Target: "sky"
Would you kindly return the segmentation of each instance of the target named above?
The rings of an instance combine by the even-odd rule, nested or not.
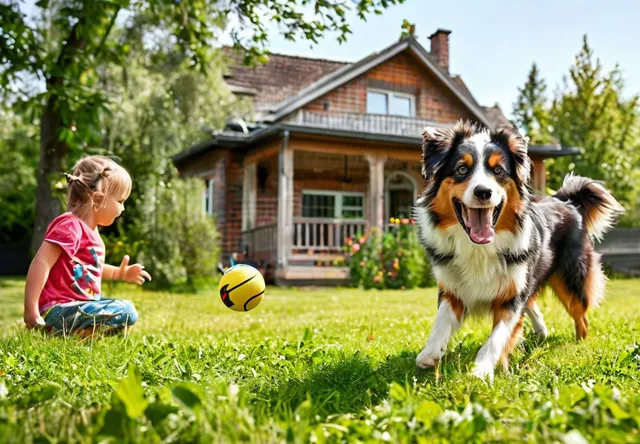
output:
[[[354,62],[395,42],[400,36],[402,20],[406,19],[415,24],[415,37],[429,50],[429,36],[438,28],[450,29],[450,73],[460,74],[478,102],[486,106],[498,103],[505,114],[510,117],[513,104],[517,97],[519,87],[523,85],[533,62],[537,64],[548,86],[547,91],[550,96],[560,87],[582,45],[583,35],[587,34],[589,43],[607,72],[619,64],[627,85],[626,96],[640,92],[640,0],[529,0],[486,0],[476,1],[466,0],[446,1],[406,0],[405,4],[392,6],[380,16],[370,15],[366,23],[353,16],[350,21],[352,33],[345,44],[338,44],[334,35],[329,35],[312,48],[307,42],[288,42],[272,29],[269,48],[272,52]]]

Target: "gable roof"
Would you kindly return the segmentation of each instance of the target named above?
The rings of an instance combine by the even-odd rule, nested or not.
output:
[[[256,111],[263,113],[265,122],[274,122],[310,102],[386,61],[405,50],[409,50],[445,87],[451,91],[476,118],[486,126],[492,127],[509,122],[498,107],[484,107],[478,104],[462,79],[459,75],[452,76],[440,66],[435,58],[413,37],[404,37],[394,44],[355,63],[277,54],[270,54],[270,62],[252,68],[242,65],[242,57],[230,47],[222,48],[233,64],[230,75],[224,77],[234,93],[252,95]]]
[[[258,111],[269,109],[295,95],[309,85],[342,67],[349,64],[348,62],[336,61],[278,54],[269,54],[269,62],[251,67],[242,64],[242,56],[231,47],[224,47],[223,52],[230,62],[231,68],[228,74],[224,76],[226,82],[235,93],[253,96],[254,105]]]
[[[439,81],[457,97],[470,112],[485,126],[492,127],[492,123],[482,108],[477,103],[466,87],[459,77],[452,77],[438,65],[437,61],[412,37],[402,39],[379,52],[371,55],[353,64],[346,64],[312,83],[292,96],[273,107],[263,120],[273,122],[278,120],[301,107],[383,63],[400,53],[406,50],[410,51]]]

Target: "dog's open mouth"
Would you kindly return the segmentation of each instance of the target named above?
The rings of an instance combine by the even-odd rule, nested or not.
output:
[[[498,206],[491,208],[471,208],[466,206],[459,200],[454,197],[453,204],[458,220],[469,237],[471,241],[477,244],[485,244],[489,243],[493,240],[495,233],[495,227],[503,205],[502,201]]]

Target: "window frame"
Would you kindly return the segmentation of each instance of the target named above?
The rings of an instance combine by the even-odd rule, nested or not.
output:
[[[333,219],[344,219],[343,214],[343,210],[362,210],[362,219],[366,218],[365,197],[365,193],[361,192],[339,191],[311,189],[304,189],[302,192],[302,204],[304,207],[304,195],[329,196],[333,196],[335,200],[334,212]],[[343,196],[354,197],[358,197],[362,198],[362,206],[343,205]]]
[[[414,94],[376,88],[367,88],[367,114],[378,115],[385,115],[401,117],[410,118],[416,118],[416,98]],[[385,94],[387,97],[387,113],[375,113],[369,112],[368,107],[368,96],[370,92],[380,94]],[[391,96],[395,96],[410,99],[410,115],[408,116],[403,115],[399,114],[391,114],[390,112]]]

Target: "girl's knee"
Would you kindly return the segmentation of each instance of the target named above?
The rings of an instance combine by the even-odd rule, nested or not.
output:
[[[123,310],[122,315],[123,319],[123,324],[126,324],[128,326],[134,325],[138,319],[138,314],[136,309],[133,303],[129,300],[121,300],[120,302]]]

